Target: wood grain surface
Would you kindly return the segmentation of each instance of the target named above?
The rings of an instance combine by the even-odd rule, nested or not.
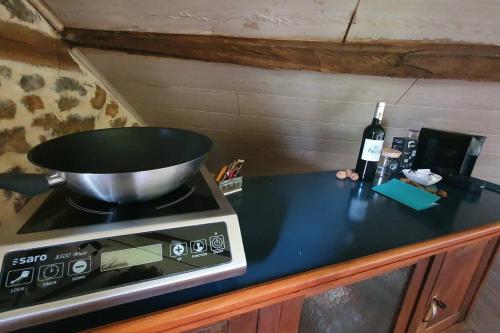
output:
[[[466,0],[423,0],[419,1],[409,0],[361,0],[357,9],[355,23],[351,27],[346,41],[373,40],[439,40],[445,42],[453,41],[458,42],[492,44],[500,45],[500,23],[497,18],[500,11],[500,5],[499,1],[481,0],[470,1]]]
[[[257,324],[259,312],[258,310],[252,311],[235,316],[229,319],[228,324],[228,333],[255,333],[257,329]]]
[[[361,0],[356,8],[358,1],[354,0],[314,1],[265,1],[221,0],[209,5],[204,0],[184,1],[178,0],[165,2],[160,0],[152,0],[137,2],[122,0],[110,0],[106,1],[92,0],[83,2],[59,0],[44,0],[45,4],[51,9],[65,26],[91,29],[173,33],[277,38],[287,39],[341,40],[350,26],[346,41],[391,39],[402,40],[432,40],[492,44],[500,45],[500,25],[498,21],[499,3],[495,1],[483,0],[425,0],[421,1],[405,0]]]
[[[362,103],[375,103],[380,100],[384,100],[389,104],[395,104],[413,83],[415,79],[409,79],[341,74],[334,75],[310,71],[276,70],[261,69],[257,68],[208,62],[169,58],[158,56],[146,56],[113,51],[107,51],[89,48],[81,48],[82,51],[102,73],[111,79],[117,88],[129,81],[136,85],[153,86],[172,86],[263,94]]]
[[[436,257],[432,264],[431,269],[427,277],[411,322],[408,329],[409,332],[434,333],[440,332],[465,319],[471,304],[472,300],[485,276],[485,272],[492,261],[492,255],[497,248],[498,238],[494,239],[486,239],[466,247],[452,249]],[[423,321],[434,298],[444,303],[444,307],[438,307],[436,315],[430,318],[428,322]]]
[[[192,34],[242,36],[264,36],[274,38],[323,38],[327,40],[342,40],[357,0],[335,0],[331,1],[315,0],[308,1],[298,0],[278,1],[256,0],[251,1],[237,0],[219,0],[215,1],[197,0],[171,0],[167,2],[160,0],[150,0],[137,2],[124,0],[88,0],[84,2],[59,0],[42,0],[51,9],[64,26],[105,30],[116,30]]]
[[[0,58],[18,61],[28,63],[34,65],[38,65],[64,69],[79,70],[78,66],[69,55],[68,48],[65,43],[47,35],[22,25],[0,20]]]
[[[494,260],[482,286],[477,295],[474,303],[465,321],[462,322],[447,329],[444,333],[494,333],[498,332],[498,324],[500,321],[500,314],[498,310],[500,307],[500,291],[498,287],[500,284],[500,257],[498,249]]]
[[[400,311],[393,328],[393,333],[405,333],[413,315],[418,299],[423,287],[422,283],[426,276],[431,263],[431,258],[424,258],[415,264],[410,280],[409,280]]]
[[[324,41],[286,40],[214,36],[182,35],[128,31],[109,31],[66,28],[62,33],[64,39],[74,46],[89,47],[149,55],[164,56],[244,65],[274,69],[286,69],[305,70],[334,73],[344,73],[415,78],[435,78],[500,81],[500,46],[488,45],[415,42],[402,42],[394,41],[362,43],[356,42],[347,43]]]
[[[299,326],[299,323],[302,311],[302,307],[304,300],[304,296],[300,296],[283,302],[282,307],[280,318],[280,324],[278,330],[279,333],[296,333]]]
[[[262,333],[279,333],[280,318],[282,311],[282,303],[276,303],[263,308],[259,310],[259,316],[258,323],[257,332]]]
[[[220,322],[219,322],[208,326],[188,331],[184,332],[187,333],[228,333],[228,320]]]
[[[92,49],[81,49],[95,67],[101,72],[150,125],[181,127],[205,133],[216,142],[208,161],[209,168],[215,172],[230,159],[243,158],[247,161],[243,175],[257,175],[330,170],[353,167],[363,130],[372,117],[375,103],[383,99],[388,103],[382,124],[386,130],[386,145],[390,145],[394,136],[405,136],[409,128],[429,127],[485,135],[487,139],[474,171],[474,176],[500,183],[498,169],[500,165],[500,130],[496,124],[500,122],[499,93],[500,83],[447,80],[409,79],[285,70],[270,70],[235,65],[129,54]]]
[[[438,310],[437,315],[431,319],[422,332],[431,332],[435,333],[440,332],[446,328],[451,326],[454,322],[459,321],[458,317],[465,308],[468,304],[464,305],[464,299],[476,274],[482,275],[482,271],[478,272],[477,270],[482,258],[487,261],[490,257],[491,252],[486,254],[485,250],[489,241],[484,241],[474,245],[453,250],[447,252],[443,262],[441,266],[439,274],[431,293],[431,297],[435,297],[446,304],[446,308]]]

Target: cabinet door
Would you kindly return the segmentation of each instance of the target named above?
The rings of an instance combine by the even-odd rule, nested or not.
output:
[[[299,333],[333,333],[337,332],[348,333],[389,333],[393,331],[400,310],[415,266],[406,267],[371,278],[348,286],[340,287],[306,298],[304,302],[299,328]]]
[[[251,311],[229,318],[228,320],[222,321],[199,328],[184,332],[187,333],[257,333],[258,316],[259,310]]]
[[[428,333],[440,332],[458,322],[464,320],[473,298],[483,277],[495,247],[496,240],[487,240],[458,248],[437,256],[431,268],[425,284],[410,327],[409,332]]]
[[[226,320],[227,321],[223,321],[200,328],[196,329],[186,332],[187,333],[228,333],[228,321]]]
[[[305,297],[300,296],[292,299],[270,305],[257,310],[251,311],[232,317],[227,320],[213,324],[187,332],[188,333],[297,333],[303,301]]]

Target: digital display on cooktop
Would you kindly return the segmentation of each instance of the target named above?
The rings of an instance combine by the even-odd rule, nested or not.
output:
[[[219,207],[203,176],[198,172],[179,188],[159,198],[145,202],[138,203],[120,204],[109,203],[90,198],[72,191],[64,187],[54,190],[29,219],[19,231],[20,234],[92,225],[104,223],[113,223],[146,218],[167,216],[205,211],[218,209]]]
[[[129,267],[157,262],[162,260],[162,243],[138,247],[134,247],[125,249],[106,252],[101,253],[101,258],[100,271],[106,271],[121,268]]]

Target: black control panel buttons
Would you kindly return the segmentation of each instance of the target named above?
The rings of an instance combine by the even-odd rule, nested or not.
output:
[[[62,277],[64,272],[64,263],[55,263],[51,264],[45,265],[40,266],[38,273],[38,281],[41,282],[57,279]]]
[[[0,273],[1,282],[0,293],[0,312],[29,307],[38,304],[48,304],[56,300],[66,299],[70,302],[72,297],[91,294],[102,291],[148,281],[155,279],[172,277],[173,282],[174,276],[221,265],[231,262],[232,256],[227,228],[225,222],[218,222],[160,230],[137,234],[128,234],[95,240],[91,240],[32,249],[26,249],[9,252],[4,255],[2,269]],[[32,258],[29,263],[21,263],[21,258]],[[101,268],[110,266],[116,267],[107,271]]]
[[[171,257],[175,257],[180,256],[187,255],[188,251],[187,243],[185,242],[181,242],[179,243],[171,244],[170,247],[170,255]]]
[[[68,275],[71,276],[85,274],[90,272],[91,268],[91,261],[90,257],[85,259],[81,259],[72,261],[70,261],[68,268]]]
[[[196,254],[203,253],[207,251],[207,243],[205,239],[201,239],[193,241],[190,242],[191,248],[191,253]]]
[[[34,270],[33,266],[28,268],[13,270],[12,270],[7,273],[7,277],[5,286],[7,287],[11,287],[29,284],[33,281],[34,274]]]
[[[225,245],[224,236],[222,235],[215,235],[217,236],[212,236],[209,238],[210,246],[212,251],[221,251],[225,249]]]

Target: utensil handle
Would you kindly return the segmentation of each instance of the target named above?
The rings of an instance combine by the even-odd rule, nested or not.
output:
[[[0,189],[10,190],[19,193],[30,196],[32,196],[46,192],[50,189],[49,183],[46,176],[38,174],[14,174],[8,173],[6,174],[0,174]]]

